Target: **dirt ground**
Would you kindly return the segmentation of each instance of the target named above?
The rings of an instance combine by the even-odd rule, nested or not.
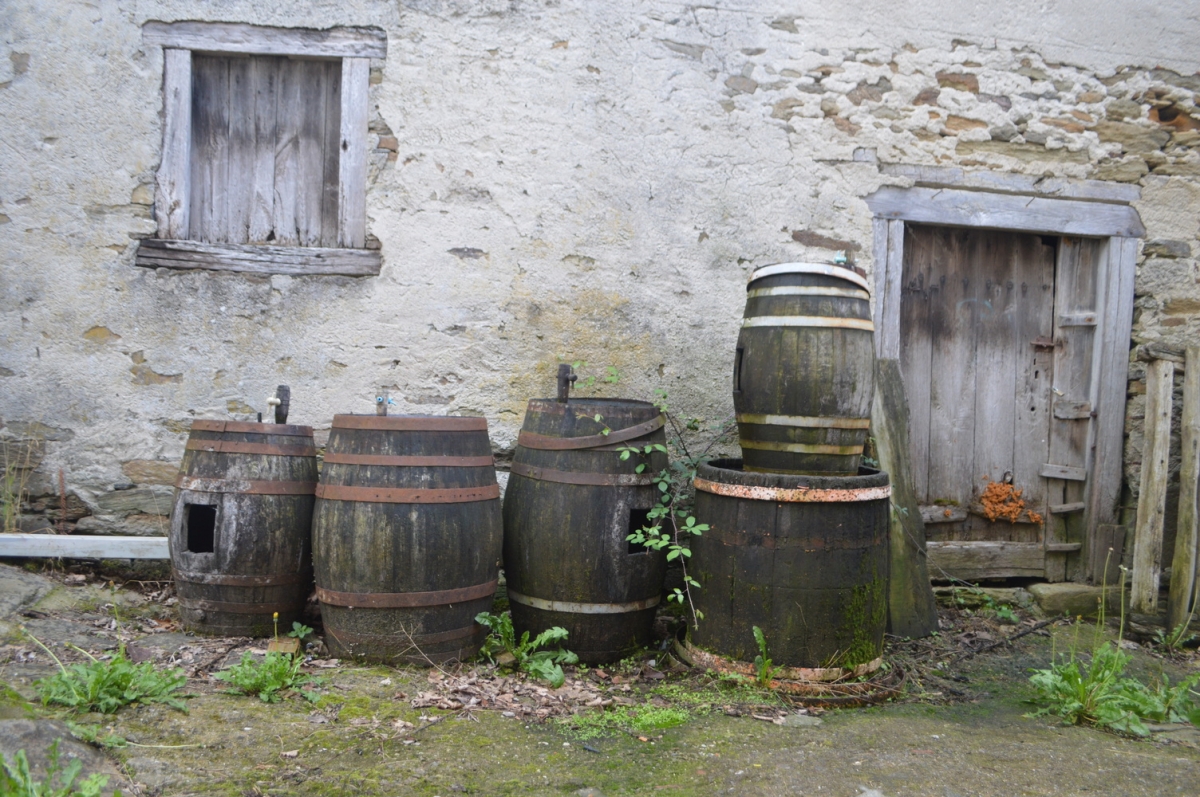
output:
[[[980,795],[1200,795],[1200,732],[1187,726],[1159,727],[1148,741],[1026,716],[1031,710],[1028,669],[1047,666],[1053,653],[1091,645],[1094,625],[1057,621],[1005,645],[1004,639],[1045,620],[1016,609],[1016,623],[1001,621],[993,609],[966,598],[942,607],[940,634],[922,641],[890,640],[884,657],[893,675],[906,678],[901,692],[877,706],[831,709],[801,706],[766,690],[687,668],[660,649],[604,669],[568,669],[566,685],[556,690],[479,662],[450,671],[372,666],[329,660],[317,645],[305,670],[322,679],[315,704],[293,693],[276,704],[225,692],[227,686],[209,676],[247,651],[262,651],[266,640],[202,638],[180,632],[168,584],[93,567],[39,572],[0,565],[0,750],[10,757],[21,744],[37,762],[52,738],[63,737],[62,750],[85,759],[85,769],[112,773],[111,785],[133,795],[525,795],[830,795],[838,797],[964,797]],[[22,626],[67,662],[84,659],[64,641],[100,656],[124,640],[132,657],[178,666],[188,674],[188,714],[161,705],[128,707],[113,715],[76,715],[37,703],[33,681],[52,673],[56,665],[22,630]],[[1131,648],[1134,674],[1149,678],[1165,673],[1174,682],[1200,666],[1195,652],[1168,657],[1150,646]],[[71,739],[66,720],[116,744],[102,749]],[[642,724],[595,721],[622,711]]]

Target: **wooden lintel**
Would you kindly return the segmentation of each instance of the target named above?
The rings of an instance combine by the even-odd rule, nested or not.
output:
[[[1138,345],[1135,356],[1138,361],[1151,362],[1155,360],[1166,360],[1179,365],[1186,365],[1184,348],[1162,343],[1156,342]]]
[[[0,535],[0,557],[64,558],[87,559],[170,559],[167,537],[59,535],[11,533]]]
[[[1055,177],[1041,177],[984,170],[971,171],[956,167],[904,164],[883,164],[879,170],[884,174],[912,179],[915,184],[922,186],[939,186],[1106,202],[1129,203],[1137,201],[1141,195],[1140,187],[1131,184]]]
[[[334,248],[260,246],[232,244],[211,244],[180,240],[145,239],[140,242],[135,261],[136,265],[150,268],[201,269],[255,273],[267,275],[311,276],[374,276],[380,274],[381,256],[378,250]]]
[[[371,27],[338,27],[322,30],[295,28],[282,28],[236,23],[187,21],[171,22],[149,21],[143,27],[143,44],[205,52],[304,57],[346,58],[350,57],[385,58],[387,51],[387,34],[383,29]]]
[[[920,223],[1011,230],[1047,234],[1107,237],[1118,236],[1143,237],[1145,229],[1136,210],[1128,205],[1042,197],[1033,197],[946,188],[919,187],[907,188],[884,186],[865,199],[875,216]]]

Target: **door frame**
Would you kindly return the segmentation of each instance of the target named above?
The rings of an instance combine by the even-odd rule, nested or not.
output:
[[[1090,466],[1084,502],[1083,575],[1093,580],[1099,577],[1113,532],[1100,534],[1100,527],[1115,525],[1121,488],[1125,414],[1138,240],[1146,231],[1132,203],[1140,199],[1140,187],[1128,184],[983,172],[968,172],[958,168],[897,164],[882,166],[883,174],[910,179],[913,187],[884,186],[864,198],[873,215],[873,235],[875,292],[873,312],[877,358],[900,360],[900,312],[905,224],[912,223],[1106,239],[1102,264],[1101,328],[1097,330],[1098,384]]]

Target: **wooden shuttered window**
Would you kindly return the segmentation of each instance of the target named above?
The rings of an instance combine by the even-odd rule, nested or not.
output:
[[[386,35],[379,29],[339,28],[323,31],[272,28],[228,23],[150,23],[143,28],[144,42],[164,47],[164,144],[156,185],[155,210],[159,237],[141,242],[136,263],[147,267],[196,268],[293,275],[332,274],[358,276],[379,274],[379,250],[367,249],[365,210],[369,59],[386,55]]]

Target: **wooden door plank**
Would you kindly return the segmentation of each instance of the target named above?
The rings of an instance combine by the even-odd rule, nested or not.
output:
[[[910,230],[902,264],[897,267],[902,270],[903,288],[900,295],[899,333],[902,340],[900,360],[910,412],[910,445],[914,494],[920,503],[930,504],[936,496],[930,496],[928,479],[929,463],[931,364],[932,346],[929,321],[931,301],[940,300],[940,286],[930,283],[933,229],[917,227]]]
[[[1190,346],[1186,351],[1182,402],[1180,486],[1178,517],[1169,596],[1167,629],[1173,629],[1187,621],[1196,587],[1197,551],[1200,532],[1198,517],[1198,480],[1200,476],[1200,346]]]
[[[366,139],[369,120],[368,107],[369,58],[344,58],[341,67],[341,131],[339,171],[339,246],[357,248],[365,246],[366,222]]]
[[[339,192],[341,117],[341,61],[324,62],[325,69],[322,78],[322,89],[325,95],[322,154],[321,203],[320,215],[321,219],[320,245],[324,247],[338,247],[339,201]]]
[[[274,177],[272,211],[276,244],[283,246],[298,246],[300,239],[297,224],[300,183],[300,137],[305,111],[305,88],[297,61],[282,60],[279,69],[276,120],[277,129],[274,162]]]
[[[193,136],[191,172],[191,218],[189,238],[203,242],[226,243],[226,195],[228,168],[229,89],[229,64],[227,58],[195,55],[193,60],[192,112],[193,124]]]
[[[883,356],[887,359],[898,359],[900,344],[899,333],[901,297],[901,288],[903,280],[905,225],[903,221],[893,220],[888,222],[887,237],[888,264],[897,263],[896,269],[889,268],[885,285],[886,297],[885,296],[883,325],[887,331]]]
[[[1157,614],[1161,569],[1161,551],[1167,484],[1174,363],[1160,360],[1148,365],[1146,375],[1147,386],[1141,476],[1136,517],[1130,611],[1145,614]]]
[[[225,243],[248,243],[249,231],[254,187],[252,178],[256,156],[255,113],[251,58],[229,58],[228,163],[226,178]]]
[[[251,73],[250,78],[253,92],[254,158],[249,177],[251,181],[251,202],[247,234],[247,243],[271,243],[275,241],[273,218],[276,140],[277,133],[276,120],[280,63],[282,59],[264,56],[251,57]]]
[[[873,270],[874,286],[872,312],[872,317],[875,328],[874,339],[877,358],[884,358],[883,352],[889,331],[884,327],[884,304],[887,295],[886,286],[888,268],[901,269],[903,264],[890,262],[888,248],[888,221],[876,218],[873,222]],[[899,328],[889,332],[899,337]],[[897,350],[899,345],[897,339]]]
[[[192,129],[192,53],[185,49],[166,48],[164,52],[163,150],[155,188],[155,210],[159,238],[185,238],[189,236]]]
[[[1094,542],[1089,548],[1089,573],[1094,584],[1102,579],[1111,534],[1099,535],[1099,525],[1114,525],[1121,490],[1126,400],[1137,254],[1137,240],[1130,238],[1113,238],[1108,242],[1104,275],[1104,299],[1098,344],[1097,391],[1093,401],[1096,411],[1092,473],[1085,500],[1089,506],[1085,518],[1085,535]]]

